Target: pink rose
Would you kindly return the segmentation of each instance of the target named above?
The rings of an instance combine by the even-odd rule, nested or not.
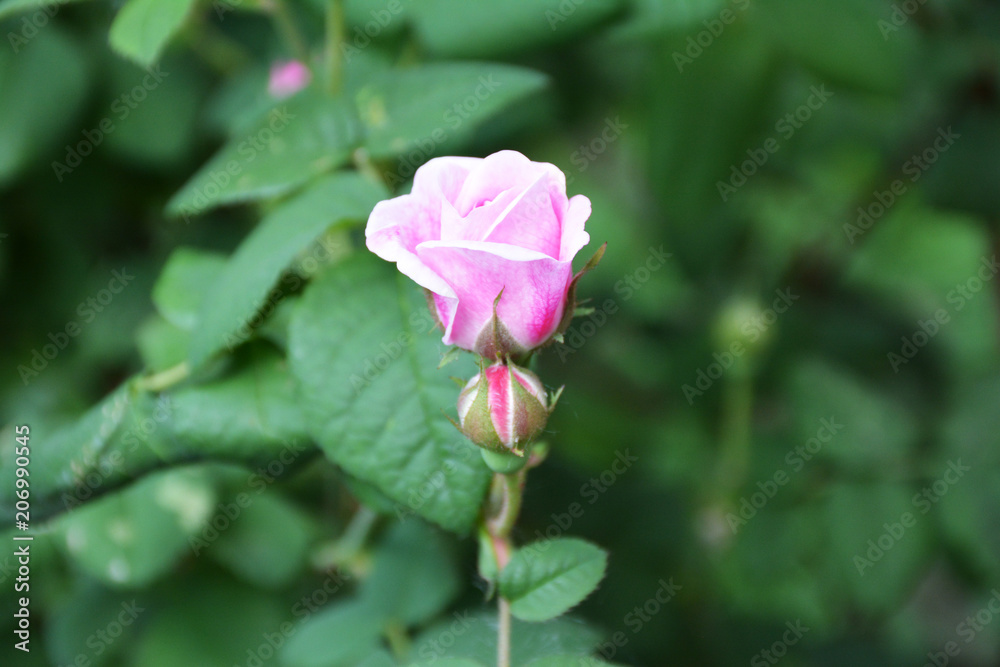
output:
[[[499,354],[523,354],[544,344],[559,330],[565,314],[572,313],[572,259],[590,240],[583,227],[591,212],[591,202],[581,194],[567,199],[564,174],[552,164],[532,162],[516,151],[501,151],[486,158],[446,157],[432,159],[416,171],[411,194],[378,203],[370,215],[366,231],[368,248],[385,260],[396,262],[398,269],[430,292],[432,307],[444,329],[443,341],[496,360]],[[497,327],[493,327],[494,303],[503,292],[496,305]]]
[[[290,96],[306,86],[311,81],[311,72],[307,66],[300,61],[292,60],[292,61],[274,63],[270,70],[268,85],[268,91],[271,96],[277,98],[284,98]]]

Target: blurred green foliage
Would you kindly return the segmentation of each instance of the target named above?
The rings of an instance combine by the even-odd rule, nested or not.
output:
[[[447,375],[470,376],[471,360],[435,371],[444,348],[432,333],[418,288],[364,251],[361,228],[374,202],[405,191],[416,167],[437,154],[477,155],[509,147],[564,169],[571,191],[593,199],[592,248],[607,240],[608,254],[579,287],[594,309],[540,356],[536,370],[549,385],[568,387],[549,425],[550,458],[529,477],[518,542],[583,535],[609,552],[607,579],[568,618],[514,626],[515,665],[623,664],[646,665],[995,665],[1000,659],[1000,292],[995,255],[1000,247],[1000,7],[985,0],[463,0],[346,0],[203,0],[0,0],[0,275],[4,321],[0,504],[7,527],[14,519],[15,425],[31,426],[31,653],[14,650],[17,563],[12,545],[0,552],[5,665],[491,665],[497,620],[476,570],[476,540],[470,535],[489,473],[445,420],[457,392]],[[288,100],[268,95],[268,68],[292,57],[308,61],[313,82]],[[574,601],[539,581],[501,581],[538,619]]]

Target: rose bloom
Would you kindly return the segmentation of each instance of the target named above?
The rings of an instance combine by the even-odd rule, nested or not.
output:
[[[502,151],[484,158],[450,157],[433,158],[415,172],[412,193],[378,203],[370,215],[366,231],[367,247],[382,258],[396,263],[399,270],[429,291],[429,301],[444,329],[443,342],[495,359],[502,354],[521,355],[546,343],[559,329],[565,311],[575,306],[566,302],[573,275],[571,264],[576,253],[590,241],[583,227],[591,212],[590,200],[580,194],[567,199],[564,174],[552,164],[533,162],[516,151]],[[494,306],[499,323],[493,326]]]

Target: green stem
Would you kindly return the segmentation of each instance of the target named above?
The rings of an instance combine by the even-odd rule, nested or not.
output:
[[[312,558],[313,565],[320,570],[324,570],[334,567],[351,569],[357,556],[362,550],[367,540],[378,519],[378,514],[370,509],[362,505],[355,512],[341,534],[335,541],[321,547]]]
[[[510,602],[501,596],[498,595],[499,605],[498,640],[497,661],[498,667],[510,667],[510,651],[511,621]]]
[[[388,184],[379,169],[377,165],[373,162],[369,153],[365,148],[359,147],[354,152],[352,156],[356,169],[373,183],[388,188]]]
[[[394,656],[401,661],[405,660],[410,653],[412,647],[412,643],[404,625],[395,620],[386,625],[384,629],[384,635]]]
[[[306,42],[296,24],[293,16],[285,0],[273,0],[271,15],[276,29],[286,43],[296,59],[307,65],[309,60]]]
[[[518,517],[522,505],[523,489],[526,477],[526,468],[512,474],[503,474],[497,473],[494,479],[494,489],[500,497],[494,500],[495,513],[487,519],[486,526],[496,555],[498,574],[505,567],[513,551],[510,535]],[[498,610],[499,618],[497,644],[497,667],[510,667],[511,618],[510,603],[502,595],[498,595]]]
[[[229,75],[242,67],[251,60],[249,53],[236,41],[230,38],[224,33],[216,28],[208,21],[203,19],[196,22],[189,43],[194,51],[211,67],[221,74]]]
[[[722,447],[720,455],[717,484],[720,495],[726,497],[741,486],[745,479],[750,456],[750,439],[753,397],[752,374],[746,369],[735,369],[736,373],[730,377],[724,386],[723,407]]]
[[[338,549],[342,557],[350,559],[363,547],[378,518],[378,514],[362,504],[352,517],[351,520],[338,541]]]
[[[330,94],[335,95],[340,92],[343,82],[343,67],[341,46],[345,38],[345,22],[343,4],[343,0],[328,0],[326,20],[326,57],[327,89]]]
[[[135,384],[136,388],[143,391],[156,392],[162,391],[186,379],[190,374],[190,367],[186,361],[158,373],[138,379]]]
[[[504,487],[504,500],[498,520],[498,536],[508,539],[518,516],[522,505],[523,487],[525,477],[523,469],[517,473],[502,475]]]

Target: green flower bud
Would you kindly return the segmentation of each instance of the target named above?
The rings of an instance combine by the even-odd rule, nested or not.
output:
[[[470,380],[460,393],[458,404],[459,423],[462,431],[472,442],[489,451],[523,457],[527,446],[544,428],[548,418],[547,395],[539,378],[528,370],[507,362],[489,366]]]

